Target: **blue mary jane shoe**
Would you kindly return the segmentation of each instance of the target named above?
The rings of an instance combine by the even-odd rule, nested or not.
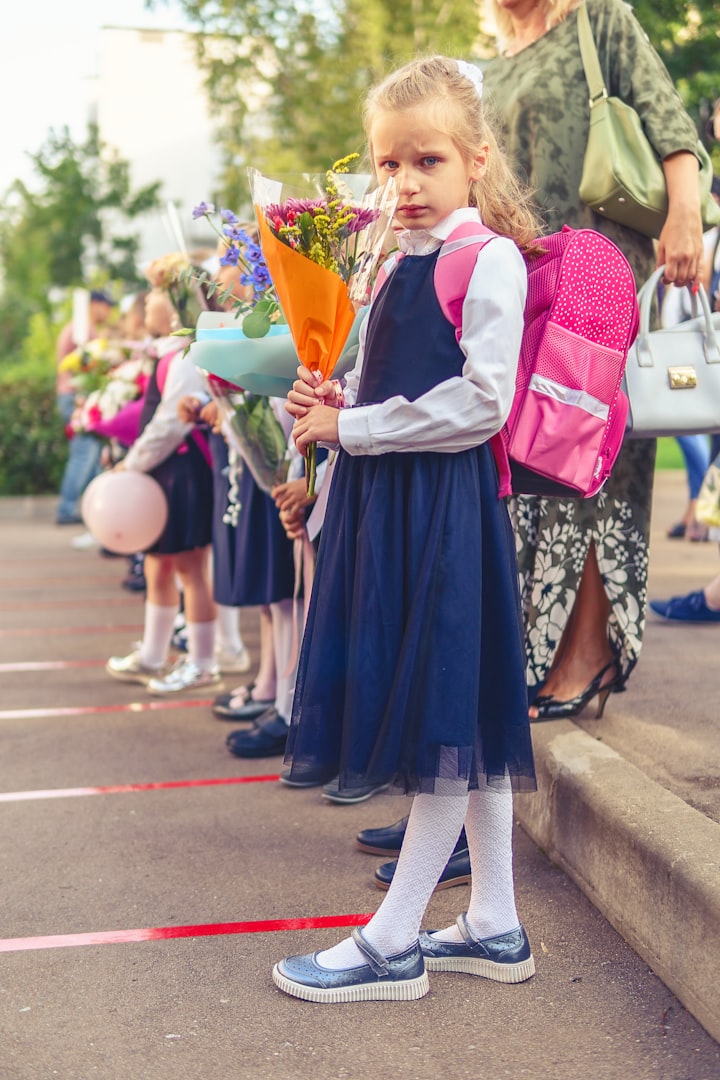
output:
[[[525,981],[535,974],[535,966],[526,932],[522,926],[506,934],[481,940],[475,938],[468,927],[465,913],[456,920],[463,939],[462,943],[443,942],[429,936],[433,931],[421,933],[419,940],[427,969],[433,971],[455,971],[480,976],[504,983],[517,983]]]
[[[317,953],[286,958],[274,966],[273,979],[278,988],[292,996],[313,1002],[332,1003],[379,1000],[416,1000],[428,993],[429,983],[419,942],[415,943],[403,952],[386,958],[367,942],[358,927],[352,929],[352,938],[367,960],[367,964],[346,969],[334,970],[323,967],[317,961]]]

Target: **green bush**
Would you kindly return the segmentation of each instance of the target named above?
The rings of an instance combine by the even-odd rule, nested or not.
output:
[[[56,493],[59,489],[67,453],[67,442],[62,421],[56,409],[55,378],[54,374],[41,378],[35,378],[22,382],[3,383],[0,395],[0,495],[27,495]]]

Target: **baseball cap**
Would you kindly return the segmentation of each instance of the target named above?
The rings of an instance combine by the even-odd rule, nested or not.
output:
[[[102,290],[92,290],[90,294],[90,300],[104,303],[110,306],[117,306],[117,301],[113,299],[110,295]]]

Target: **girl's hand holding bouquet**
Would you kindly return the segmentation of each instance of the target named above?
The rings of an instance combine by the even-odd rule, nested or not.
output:
[[[288,396],[286,407],[287,411],[297,418],[292,433],[298,451],[304,456],[308,446],[315,442],[337,444],[339,440],[338,427],[338,409],[343,405],[342,392],[337,381],[327,379],[323,380],[319,372],[312,372],[302,365],[298,370],[298,378]],[[316,408],[325,405],[329,408]]]

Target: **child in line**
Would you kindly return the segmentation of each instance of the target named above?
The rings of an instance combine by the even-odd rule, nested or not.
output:
[[[480,71],[462,61],[437,56],[406,65],[369,94],[364,121],[372,163],[380,185],[393,175],[399,187],[400,258],[372,303],[362,330],[359,358],[341,397],[336,386],[301,367],[286,407],[295,418],[294,439],[302,454],[311,440],[340,448],[327,509],[299,665],[288,751],[291,778],[326,767],[338,773],[340,789],[374,781],[415,796],[392,885],[369,924],[331,949],[278,962],[272,974],[277,986],[290,995],[318,1002],[419,998],[429,990],[426,969],[465,971],[506,983],[524,981],[535,972],[528,939],[516,912],[512,864],[512,787],[535,787],[525,685],[525,658],[513,537],[488,440],[500,430],[512,406],[528,278],[522,252],[531,250],[540,227],[489,126],[482,105]],[[433,273],[441,243],[460,223],[481,221],[496,233],[482,248],[465,297],[459,341],[436,300]],[[470,849],[472,889],[468,911],[444,931],[419,934],[421,918],[464,824]]]
[[[212,520],[212,477],[206,444],[192,437],[193,426],[180,420],[177,409],[180,399],[203,390],[203,377],[186,352],[182,340],[171,336],[179,323],[167,289],[154,287],[146,298],[146,327],[156,340],[158,358],[145,396],[139,436],[117,468],[133,469],[151,474],[162,486],[168,502],[168,520],[162,535],[144,557],[144,569],[147,586],[143,638],[140,646],[125,657],[110,657],[105,669],[117,680],[144,683],[151,694],[162,695],[200,690],[209,687],[220,688],[221,680],[214,654],[216,613],[208,579],[208,559]],[[167,671],[170,646],[179,605],[178,575],[182,583],[188,636],[188,655]]]

